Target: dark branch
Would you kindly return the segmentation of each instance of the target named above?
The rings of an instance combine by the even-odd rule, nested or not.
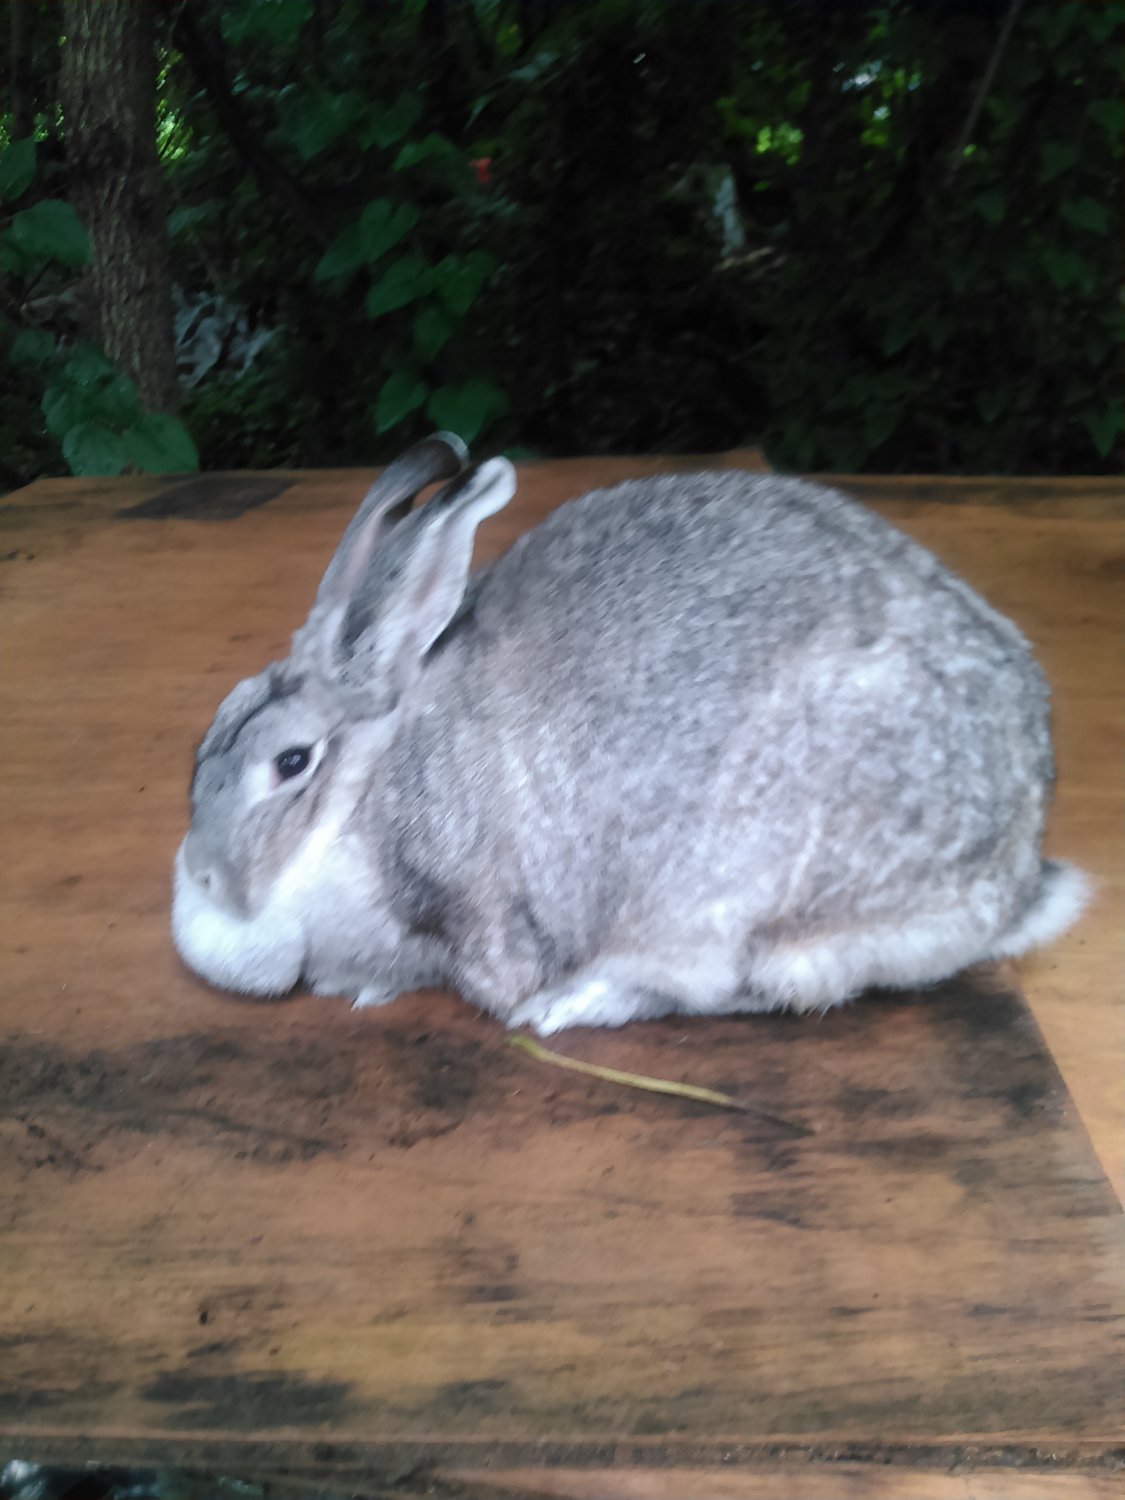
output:
[[[1007,48],[1014,25],[1026,0],[1012,0],[961,132],[949,159],[945,179],[946,187],[951,183],[964,158],[965,151],[971,140],[1003,55]]]

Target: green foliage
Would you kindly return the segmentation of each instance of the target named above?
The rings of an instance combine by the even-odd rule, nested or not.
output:
[[[32,422],[29,392],[38,390],[43,433],[34,433],[36,449],[53,439],[71,473],[84,475],[117,475],[129,468],[145,472],[176,472],[198,468],[198,456],[187,430],[176,417],[142,411],[133,382],[110,363],[100,349],[88,342],[61,343],[52,331],[34,326],[6,324],[0,334],[0,359],[9,367],[13,392],[0,413],[6,420],[14,406],[21,426]],[[3,229],[4,271],[17,288],[86,265],[91,250],[84,228],[69,203],[55,198],[43,198],[14,212]],[[36,149],[32,139],[9,141],[0,152],[0,181],[5,185],[4,205],[30,191],[35,177]],[[16,473],[13,453],[0,453],[5,470]]]
[[[186,395],[185,418],[207,466],[336,465],[378,462],[436,424],[485,448],[560,453],[711,451],[756,441],[779,466],[846,471],[1118,472],[1121,462],[1121,170],[1125,121],[1119,77],[1125,7],[1028,0],[995,59],[1010,0],[828,0],[808,6],[773,0],[572,0],[566,5],[490,0],[374,6],[365,0],[193,0],[194,47],[170,7],[162,8],[157,115],[175,278],[186,293],[219,295],[275,333],[244,374],[219,365]],[[58,454],[99,469],[186,461],[182,438],[141,425],[125,387],[103,370],[84,384],[66,373],[69,352],[14,324],[3,334],[40,427],[7,465],[25,470]],[[0,239],[4,273],[22,292],[60,286],[85,257],[75,225],[64,221],[65,176],[39,170],[56,141],[50,123],[0,154],[0,187],[12,225]],[[49,78],[41,121],[53,120]]]

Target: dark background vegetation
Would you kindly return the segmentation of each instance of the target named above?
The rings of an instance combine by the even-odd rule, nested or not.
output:
[[[0,488],[46,474],[211,468],[371,465],[435,425],[457,429],[480,449],[545,455],[709,451],[760,443],[778,467],[846,471],[1105,473],[1121,467],[1121,55],[1125,5],[1079,0],[165,0],[76,0],[2,0],[8,76],[0,132],[2,323],[0,330]],[[137,33],[90,39],[108,11],[145,13]],[[96,118],[100,99],[125,91],[113,128]]]

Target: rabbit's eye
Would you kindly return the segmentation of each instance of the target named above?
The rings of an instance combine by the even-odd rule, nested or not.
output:
[[[311,756],[311,749],[302,747],[295,747],[286,750],[276,757],[274,763],[279,776],[283,779],[289,779],[301,774],[308,767]]]

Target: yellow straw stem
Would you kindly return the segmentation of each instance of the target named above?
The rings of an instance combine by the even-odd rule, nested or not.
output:
[[[552,1051],[525,1036],[509,1036],[509,1044],[539,1061],[568,1070],[584,1074],[622,1086],[675,1096],[754,1116],[800,1136],[809,1136],[816,1133],[814,1129],[759,1110],[728,1094],[698,1086],[633,1073],[584,1062]]]

